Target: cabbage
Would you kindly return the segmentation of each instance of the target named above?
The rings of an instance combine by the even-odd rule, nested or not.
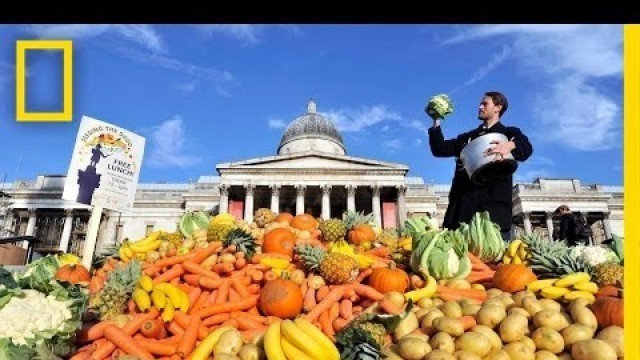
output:
[[[419,244],[413,251],[411,265],[413,270],[422,274],[432,276],[437,280],[444,279],[462,279],[466,277],[472,269],[467,254],[467,245],[457,232],[448,230],[437,232],[431,230],[427,236],[420,236]],[[412,261],[415,259],[419,259],[419,261]]]
[[[183,236],[187,238],[191,238],[193,233],[198,230],[204,229],[208,229],[209,223],[209,216],[203,212],[196,211],[194,212],[187,212],[182,216],[178,225],[179,229]]]
[[[449,114],[453,113],[454,108],[452,102],[446,94],[438,94],[429,99],[427,106],[425,110],[429,116],[435,119],[438,118],[443,119]]]

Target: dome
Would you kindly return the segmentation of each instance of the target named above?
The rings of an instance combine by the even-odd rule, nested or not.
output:
[[[290,123],[285,130],[281,139],[278,149],[278,155],[284,155],[296,152],[313,151],[327,152],[344,155],[345,149],[342,137],[332,122],[332,121],[316,112],[316,105],[314,101],[310,100],[307,107],[307,112]]]

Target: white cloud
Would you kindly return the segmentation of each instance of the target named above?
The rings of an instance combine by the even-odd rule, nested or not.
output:
[[[284,120],[280,119],[270,118],[268,121],[268,127],[278,129],[286,127],[287,123]]]
[[[197,86],[196,82],[190,82],[186,83],[178,84],[177,87],[180,91],[182,91],[186,93],[190,93],[194,92]]]
[[[390,126],[388,125],[386,125],[382,127],[381,130],[381,131],[386,132],[389,130],[390,130]]]
[[[484,78],[490,73],[498,66],[503,63],[509,58],[510,54],[510,49],[508,46],[504,46],[501,52],[496,54],[492,57],[490,61],[481,67],[466,81],[460,86],[449,92],[451,94],[469,86],[470,86]]]
[[[183,119],[179,115],[173,118],[165,121],[153,129],[150,137],[151,139],[149,159],[149,163],[153,166],[158,167],[175,167],[186,168],[200,163],[202,159],[200,157],[185,154],[183,148],[185,143],[186,137]]]
[[[384,144],[385,146],[393,149],[397,149],[402,147],[402,141],[399,139],[391,139],[393,140],[388,140],[384,142]]]
[[[160,52],[164,50],[163,44],[160,35],[155,31],[151,25],[94,25],[72,24],[63,24],[59,25],[33,25],[29,28],[40,38],[68,38],[75,39],[93,37],[113,32],[127,40],[134,42],[146,48],[151,51]]]
[[[262,30],[263,25],[243,24],[219,24],[214,25],[199,25],[198,27],[207,33],[208,35],[219,34],[234,38],[248,44],[254,44],[258,42],[258,37]]]
[[[512,52],[511,56],[518,67],[520,74],[539,84],[531,112],[534,120],[542,124],[534,135],[538,140],[552,141],[572,149],[583,151],[605,149],[619,146],[621,111],[620,107],[605,91],[598,87],[598,80],[613,77],[621,80],[623,66],[622,59],[622,25],[487,25],[474,26],[459,33],[442,44],[454,44],[466,41],[503,36]]]
[[[340,132],[357,132],[367,127],[374,125],[383,121],[401,121],[404,119],[397,113],[387,109],[385,105],[375,105],[370,107],[366,106],[359,109],[346,108],[346,109],[330,110],[321,114],[327,117],[333,121]]]

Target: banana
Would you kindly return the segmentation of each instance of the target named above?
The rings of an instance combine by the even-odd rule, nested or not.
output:
[[[375,261],[374,259],[368,256],[361,254],[357,254],[353,256],[359,264],[360,268],[363,269],[370,267]]]
[[[285,269],[289,266],[290,262],[288,260],[276,258],[271,258],[268,257],[260,259],[260,264],[263,265],[267,266],[272,268]]]
[[[560,278],[554,285],[558,287],[569,287],[575,284],[584,282],[588,282],[592,279],[588,273],[580,272],[576,273],[569,274]]]
[[[309,356],[289,342],[286,337],[281,337],[281,346],[284,353],[289,360],[313,360],[313,358]]]
[[[544,288],[551,287],[558,280],[556,279],[547,279],[543,280],[536,280],[532,282],[527,285],[527,290],[532,292],[536,292],[541,290]]]
[[[151,300],[147,292],[141,288],[138,288],[133,291],[132,296],[133,299],[136,304],[141,311],[146,311],[150,308],[151,304]]]
[[[124,246],[121,246],[118,251],[120,259],[124,262],[128,262],[131,258],[132,257],[128,256],[126,250]],[[127,250],[131,251],[130,249]]]
[[[158,309],[163,309],[166,305],[167,301],[167,297],[165,293],[160,290],[157,287],[152,290],[151,295],[151,299],[153,303],[154,306]]]
[[[264,343],[264,348],[267,359],[272,360],[288,360],[282,348],[281,343],[281,323],[272,323],[267,329],[265,333],[263,341]]]
[[[522,264],[522,260],[517,253],[512,259],[512,264]]]
[[[189,356],[190,359],[208,359],[210,356],[216,344],[218,343],[221,336],[228,331],[232,330],[234,329],[228,326],[224,326],[218,328],[214,331],[208,334],[206,338],[200,342],[200,343],[195,349]],[[282,359],[276,359],[279,360],[287,360],[283,357]]]
[[[145,253],[156,250],[160,245],[161,244],[161,240],[156,240],[150,243],[146,244],[133,243],[128,246],[134,251],[140,253]]]
[[[511,257],[507,256],[509,255],[505,253],[505,254],[502,259],[502,262],[505,264],[511,264],[512,260]]]
[[[549,299],[555,300],[560,298],[570,292],[569,288],[564,288],[552,286],[551,287],[547,287],[540,290],[541,294],[544,298]]]
[[[589,292],[587,293],[595,294],[599,291],[598,286],[593,282],[581,282],[583,283],[578,283],[573,285],[573,289],[580,291]]]
[[[171,284],[167,283],[162,283],[155,286],[156,289],[160,290],[167,295],[168,298],[174,307],[179,307],[181,303],[182,299],[182,295],[180,293],[181,290],[177,288]]]
[[[568,300],[574,300],[578,298],[584,298],[588,300],[590,304],[591,303],[595,302],[595,296],[591,293],[583,291],[573,291],[569,292],[563,296],[563,299]]]
[[[179,308],[182,313],[187,314],[187,312],[190,306],[190,302],[188,296],[185,292],[180,289],[179,289],[182,299]]]
[[[139,284],[142,289],[147,292],[151,292],[153,288],[153,283],[151,277],[147,275],[142,275],[139,280]]]
[[[325,359],[324,355],[323,348],[305,333],[298,328],[292,320],[285,320],[281,322],[281,328],[283,336],[293,345],[315,360],[321,360]]]
[[[520,239],[515,239],[517,240],[512,241],[508,248],[508,251],[509,257],[513,257],[516,255],[518,248],[522,242]]]
[[[175,309],[173,305],[170,301],[167,301],[164,309],[161,315],[161,317],[165,323],[168,323],[172,321],[175,315]]]
[[[293,322],[305,333],[309,336],[321,346],[324,350],[327,356],[327,360],[340,360],[340,354],[336,347],[330,339],[318,328],[305,319],[298,316]]]
[[[520,246],[517,253],[520,258],[524,260],[525,259],[527,258],[528,252],[527,252],[525,247],[524,246]]]

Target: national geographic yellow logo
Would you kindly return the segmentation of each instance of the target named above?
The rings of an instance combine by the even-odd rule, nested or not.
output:
[[[71,40],[21,40],[16,42],[16,119],[20,122],[68,122],[72,121],[72,108],[73,88],[72,77],[73,71],[72,54],[73,48]],[[63,110],[60,112],[28,112],[26,108],[26,71],[25,54],[27,50],[63,50]]]

